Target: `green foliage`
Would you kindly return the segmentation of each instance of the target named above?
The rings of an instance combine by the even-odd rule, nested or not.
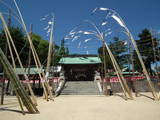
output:
[[[43,40],[41,37],[41,36],[38,35],[34,33],[33,35],[32,33],[32,41],[38,55],[41,62],[42,63],[44,63],[46,60],[48,55],[48,51],[49,43],[47,40]],[[33,60],[33,57],[32,58]]]
[[[67,48],[65,48],[65,42],[63,38],[61,41],[61,45],[58,51],[56,51],[55,58],[55,63],[53,64],[58,65],[59,60],[64,56],[69,54],[69,49]]]
[[[15,46],[17,49],[18,53],[20,53],[21,49],[24,47],[25,43],[24,35],[21,29],[17,27],[10,27],[9,30],[11,34],[13,40],[15,44]],[[6,57],[7,55],[9,61],[11,61],[11,56],[10,58],[9,50],[5,48],[7,48],[7,42],[4,30],[1,30],[0,33],[0,44],[1,42],[0,47],[4,52],[5,54],[6,52]],[[21,58],[26,59],[27,55],[24,53],[23,55],[22,53],[20,57],[23,57]],[[13,51],[13,53],[15,57],[15,53]],[[16,62],[17,64],[17,61]]]
[[[20,28],[16,27],[10,27],[9,29],[14,42],[21,59],[22,63],[22,64],[27,66],[28,62],[28,59],[30,46],[26,36],[25,35]],[[38,34],[33,33],[31,37],[32,39],[33,44],[35,48],[40,59],[41,63],[46,63],[46,61],[48,54],[49,42],[47,40],[43,40]],[[0,48],[4,51],[6,51],[5,48],[6,48],[7,40],[6,42],[6,37],[4,31],[5,30],[1,30],[0,35]],[[31,65],[35,65],[34,60],[32,54],[31,57]],[[8,59],[11,63],[11,58],[9,52],[9,50],[6,50],[8,51],[7,55],[8,57]],[[17,60],[16,57],[15,53],[13,53],[15,58],[16,64],[17,65],[19,65]],[[55,50],[57,50],[59,48],[56,44],[55,46]]]
[[[0,34],[0,47],[4,52],[5,50],[6,39],[5,36],[4,31],[1,31]]]
[[[127,63],[126,54],[124,54],[127,50],[127,46],[124,45],[124,41],[120,40],[118,37],[114,37],[113,40],[113,42],[110,42],[109,47],[111,50],[115,58],[120,66],[121,67],[122,67]],[[107,69],[113,69],[112,63],[107,50],[106,49],[105,47],[105,53],[106,65]],[[102,61],[104,60],[103,51],[103,47],[100,47],[98,50],[98,52]]]
[[[105,51],[105,55],[106,65],[107,69],[112,69],[113,68],[111,60],[108,53],[106,49],[104,51]],[[102,62],[104,62],[103,50],[103,47],[99,47],[101,48],[98,48],[99,57],[101,58]]]
[[[139,40],[136,41],[137,43],[138,48],[142,57],[146,67],[150,73],[152,73],[151,66],[151,64],[157,62],[154,60],[158,60],[160,58],[155,58],[154,54],[153,45],[155,49],[155,54],[159,55],[158,54],[157,51],[158,47],[157,38],[154,37],[148,29],[144,29],[139,35]],[[140,63],[136,54],[134,50],[134,59],[135,69],[139,71],[142,71]]]
[[[48,41],[44,40],[40,40],[37,50],[38,55],[41,61],[41,63],[45,61],[47,59],[48,53],[47,55],[48,51],[48,47],[49,45]]]
[[[120,67],[123,67],[126,63],[127,65],[127,54],[126,53],[128,49],[127,46],[128,48],[127,44],[126,46],[124,41],[119,39],[118,37],[114,37],[113,39],[113,43],[109,43],[111,44],[109,46],[114,56],[118,63],[119,63]]]
[[[11,34],[13,41],[14,41],[17,48],[19,50],[22,45],[24,44],[24,35],[21,29],[17,27],[10,27],[9,30]],[[4,51],[5,45],[4,44],[8,43],[6,42],[6,38],[4,30],[1,30],[0,35],[0,41],[1,45],[0,43],[1,46],[0,46]]]

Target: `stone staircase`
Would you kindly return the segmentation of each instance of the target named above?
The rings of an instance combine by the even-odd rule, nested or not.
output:
[[[67,81],[65,84],[65,85],[61,93],[61,95],[100,95],[100,93],[98,89],[97,83],[93,81]]]

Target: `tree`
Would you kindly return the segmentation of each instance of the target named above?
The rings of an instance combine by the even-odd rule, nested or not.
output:
[[[33,33],[32,36],[32,41],[38,55],[41,63],[45,63],[46,60],[48,55],[47,52],[48,54],[48,50],[49,42],[46,40],[44,40],[41,38],[42,37],[37,34]],[[33,59],[33,57],[31,58]],[[31,60],[33,61],[35,60]]]
[[[29,51],[30,47],[29,41],[28,41],[26,36],[25,35],[19,27],[10,27],[9,29],[15,45],[18,53],[19,53],[19,55],[23,65],[27,66],[28,62]],[[42,64],[45,63],[46,58],[47,59],[49,42],[47,40],[43,40],[40,35],[33,33],[31,37],[32,39],[33,44],[36,50],[40,60]],[[5,45],[7,44],[6,39],[5,33],[3,29],[0,32],[0,47],[4,52],[5,50]],[[13,53],[15,58],[16,64],[17,65],[19,65],[17,59],[17,58],[14,52]],[[31,65],[35,65],[33,58],[33,56],[31,56]],[[9,55],[8,59],[11,63],[11,59]],[[58,48],[58,47],[56,44],[55,47],[56,51]],[[7,56],[10,54],[8,53],[9,54],[5,56]]]
[[[42,39],[40,35],[33,33],[32,36],[32,41],[38,55],[40,60],[43,65],[46,65],[48,54],[49,45],[49,41],[45,40]],[[59,48],[59,46],[55,45],[54,48],[53,54],[56,53],[56,52]],[[53,61],[55,61],[54,58]],[[31,58],[33,59],[33,57]],[[35,60],[31,60],[33,61]],[[34,64],[33,62],[32,64]]]
[[[65,48],[65,40],[63,38],[61,41],[61,46],[60,46],[58,51],[56,51],[55,56],[55,65],[57,65],[60,59],[64,56],[69,54],[69,49],[67,48]]]
[[[117,37],[114,37],[113,40],[113,42],[111,42],[110,41],[109,46],[115,58],[119,64],[122,69],[127,62],[127,57],[126,57],[127,55],[123,53],[126,53],[127,49],[127,46],[124,44],[125,42],[121,40]],[[112,63],[108,53],[105,47],[105,51],[106,55],[105,54],[106,61],[106,65],[107,69],[113,69]],[[103,47],[100,47],[98,50],[98,52],[100,56],[100,57],[102,60],[102,62],[104,58],[103,53]]]
[[[127,50],[128,50],[128,46],[125,44],[124,40],[120,40],[118,37],[114,37],[113,39],[113,43],[109,43],[111,44],[109,46],[115,58],[119,64],[121,68],[122,67],[123,68],[125,64],[129,63],[127,62],[128,60],[127,61],[128,57],[127,59],[128,54],[126,54]]]
[[[157,49],[159,49],[158,47],[157,38],[154,37],[148,29],[144,29],[138,36],[139,36],[139,40],[136,41],[138,48],[143,59],[145,65],[148,71],[148,73],[149,71],[151,75],[152,73],[151,64],[156,62],[156,60],[160,59],[154,55],[157,55],[158,54]],[[135,69],[139,71],[143,70],[142,69],[140,65],[140,63],[136,54],[134,50],[134,59]],[[155,52],[154,50],[155,47]]]
[[[11,34],[13,40],[15,44],[16,49],[17,47],[17,52],[19,53],[23,47],[24,47],[25,43],[24,35],[22,31],[19,27],[17,27],[11,26],[13,27],[9,27],[9,30]],[[7,43],[5,34],[4,30],[1,30],[0,33],[0,41],[1,45],[0,43],[0,48],[4,51],[6,51],[6,45]],[[5,56],[8,56],[8,60],[11,62],[10,54],[9,54],[5,52],[7,55]],[[21,54],[24,56],[20,56],[24,59],[26,59],[26,55],[25,54]],[[15,57],[15,53],[13,51],[13,53]],[[18,63],[17,61],[16,63]]]

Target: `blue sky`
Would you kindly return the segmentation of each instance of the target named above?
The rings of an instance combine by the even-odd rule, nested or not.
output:
[[[96,7],[105,7],[113,9],[117,11],[123,19],[133,35],[138,40],[137,35],[142,29],[147,28],[151,28],[159,32],[160,28],[160,9],[159,4],[160,6],[160,0],[17,0],[17,2],[23,14],[24,19],[28,28],[31,23],[33,24],[33,31],[36,33],[40,34],[43,38],[44,39],[48,39],[50,38],[46,37],[46,33],[43,29],[46,25],[42,22],[40,20],[43,16],[49,13],[54,13],[56,18],[55,22],[54,35],[56,43],[59,44],[61,39],[74,27],[82,21],[90,18],[90,14],[92,10]],[[4,1],[10,5],[14,9],[15,9],[14,5],[12,1],[13,0],[2,0]],[[7,10],[1,3],[0,8],[0,10],[4,12],[4,11],[8,11]],[[96,17],[93,19],[96,20]]]

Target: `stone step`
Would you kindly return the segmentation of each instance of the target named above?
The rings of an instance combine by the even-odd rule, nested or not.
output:
[[[61,95],[98,95],[100,94],[96,83],[92,81],[67,81],[61,93]]]

